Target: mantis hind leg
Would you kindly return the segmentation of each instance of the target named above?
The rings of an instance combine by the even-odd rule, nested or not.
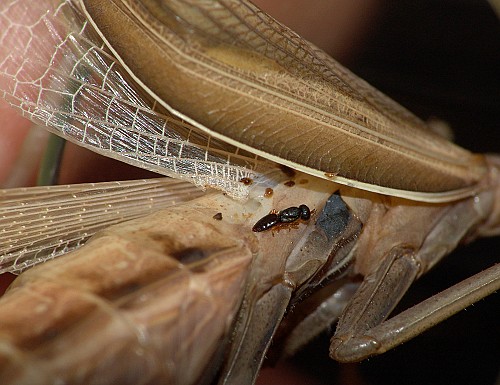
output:
[[[380,319],[386,311],[380,311],[380,306],[369,307],[372,304],[353,302],[352,306],[344,313],[336,333],[331,342],[330,354],[335,360],[348,362],[358,361],[375,354],[380,354],[418,335],[468,306],[500,289],[500,263],[495,265],[439,293],[384,322],[380,322],[375,326],[370,326]],[[373,283],[369,282],[360,288],[359,293],[369,289]],[[383,298],[384,290],[370,298]],[[356,317],[354,324],[348,325]],[[388,284],[385,289],[389,288]]]
[[[484,213],[489,211],[477,206],[476,202],[488,202],[491,194],[487,192],[476,200],[472,199],[462,201],[449,208],[439,220],[429,231],[421,245],[410,247],[403,242],[384,252],[380,263],[367,275],[342,315],[331,343],[330,354],[332,358],[344,362],[359,361],[370,356],[382,353],[414,337],[480,299],[500,289],[500,265],[498,264],[440,293],[396,316],[386,321],[386,319],[415,280],[433,266],[463,239],[472,236],[479,225],[485,221]]]

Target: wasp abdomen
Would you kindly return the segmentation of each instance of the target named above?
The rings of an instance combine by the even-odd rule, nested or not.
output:
[[[253,226],[252,231],[257,232],[265,231],[273,227],[274,226],[279,223],[279,221],[278,214],[274,213],[271,213],[263,217]]]

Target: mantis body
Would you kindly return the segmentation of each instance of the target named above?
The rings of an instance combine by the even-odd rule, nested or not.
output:
[[[74,255],[25,273],[4,301],[5,309],[25,302],[26,313],[5,311],[5,330],[25,319],[53,316],[64,325],[54,337],[49,322],[22,336],[7,333],[4,377],[15,382],[49,381],[58,378],[87,383],[106,372],[110,381],[138,382],[140,373],[142,382],[194,383],[218,378],[221,383],[253,383],[276,328],[288,309],[331,282],[344,282],[325,302],[326,316],[320,307],[285,331],[285,351],[293,352],[340,316],[330,355],[340,361],[355,361],[391,348],[500,287],[498,264],[427,303],[383,323],[408,287],[464,238],[498,234],[498,157],[474,155],[438,137],[418,119],[245,1],[82,1],[54,2],[47,12],[40,12],[26,29],[30,44],[37,44],[35,31],[44,32],[54,40],[50,50],[40,50],[34,59],[25,61],[18,51],[3,59],[1,69],[6,99],[36,121],[46,123],[52,131],[96,151],[224,193],[211,192],[193,201],[199,190],[180,183],[181,192],[175,192],[170,181],[146,184],[143,191],[153,203],[143,212],[157,210],[182,199],[190,202],[156,214],[147,222],[133,222],[108,230]],[[271,211],[305,204],[317,211],[315,218],[288,232],[252,234],[252,225]],[[31,246],[5,250],[4,269],[17,270],[60,253],[53,241],[45,241],[36,250]],[[20,14],[15,1],[3,5],[2,14],[13,29]],[[62,252],[76,247],[87,234],[76,231],[63,240]],[[31,305],[42,293],[55,296],[41,309]],[[76,342],[79,354],[68,358],[61,353]],[[51,306],[65,303],[61,298],[72,298],[73,305],[57,311]],[[360,287],[349,281],[356,274],[366,277]],[[92,360],[96,351],[107,350],[99,364]],[[94,342],[102,331],[113,339]],[[13,200],[18,191],[5,191],[6,200]],[[100,227],[117,220],[113,213]],[[32,370],[19,370],[25,362],[30,362]],[[145,246],[131,253],[134,244]],[[127,186],[114,186],[117,194]],[[15,218],[16,208],[5,219]],[[86,195],[94,186],[81,190]],[[47,190],[48,197],[59,190]],[[83,356],[89,364],[80,366]],[[87,313],[85,321],[75,321]]]

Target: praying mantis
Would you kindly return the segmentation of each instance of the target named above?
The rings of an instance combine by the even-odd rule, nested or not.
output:
[[[356,295],[359,300],[367,301],[366,293],[372,290],[370,278],[381,285],[379,266],[386,266],[386,275],[400,259],[411,265],[407,272],[410,281],[424,272],[419,268],[425,264],[424,271],[435,263],[434,254],[444,254],[449,247],[454,247],[472,228],[482,234],[496,233],[498,192],[496,185],[497,161],[495,157],[487,158],[477,157],[450,144],[422,128],[421,136],[399,136],[387,129],[394,121],[381,119],[385,116],[379,114],[382,107],[389,108],[395,115],[396,122],[413,134],[412,125],[422,126],[421,122],[383,97],[364,83],[352,77],[350,73],[332,63],[329,58],[312,46],[308,45],[256,10],[249,2],[165,2],[167,11],[163,13],[156,9],[156,3],[145,1],[141,3],[127,2],[106,2],[101,4],[85,1],[77,3],[57,2],[53,12],[48,14],[58,16],[52,19],[39,18],[45,22],[37,25],[51,25],[47,21],[55,24],[49,31],[60,31],[59,16],[64,15],[77,27],[71,39],[66,39],[65,33],[58,47],[63,49],[55,55],[43,58],[45,51],[40,51],[40,64],[48,58],[51,64],[61,61],[67,67],[61,72],[55,71],[49,83],[37,83],[38,88],[24,90],[26,105],[19,102],[18,91],[22,89],[22,84],[29,86],[36,83],[18,82],[13,89],[6,87],[11,103],[16,104],[35,120],[44,121],[67,136],[76,135],[72,140],[80,140],[100,152],[119,153],[120,149],[129,162],[143,165],[152,169],[165,168],[166,172],[191,181],[201,186],[218,188],[234,198],[242,200],[246,197],[248,203],[239,203],[219,194],[209,195],[203,203],[194,203],[194,207],[181,206],[170,209],[168,217],[176,224],[189,219],[188,223],[206,225],[205,229],[219,226],[223,234],[230,234],[235,239],[244,239],[243,244],[227,245],[222,248],[244,250],[239,254],[241,265],[232,266],[241,276],[241,282],[227,281],[233,285],[228,290],[247,294],[234,295],[227,320],[215,322],[223,325],[226,335],[232,329],[232,348],[228,350],[230,359],[221,360],[226,363],[219,375],[222,383],[250,383],[254,381],[269,340],[264,338],[277,324],[287,309],[288,301],[305,298],[315,286],[323,286],[328,281],[342,278],[344,274],[360,273],[369,277]],[[177,57],[188,62],[169,68],[146,70],[156,76],[163,71],[174,71],[167,76],[170,82],[179,82],[176,88],[169,84],[164,88],[155,81],[149,84],[139,72],[148,66],[125,57],[144,45],[133,45],[119,52],[113,49],[121,46],[120,41],[111,40],[123,35],[123,25],[156,25],[149,34],[141,37],[145,26],[129,31],[132,40],[147,37],[152,44],[162,44],[164,26],[174,30],[174,43],[167,41],[165,52],[170,52],[166,57]],[[355,351],[376,346],[388,335],[384,330],[381,335],[363,342],[363,332],[371,333],[391,309],[383,311],[375,317],[360,312],[354,300],[342,319],[339,328],[340,332],[332,347],[332,355],[343,360],[356,360],[372,353],[351,356]],[[281,205],[280,209],[302,204],[306,202],[318,211],[310,225],[303,224],[289,231],[281,231],[273,236],[266,233],[258,239],[259,246],[254,245],[257,240],[243,230],[248,228],[248,222],[255,222],[275,205]],[[406,221],[407,226],[414,222],[419,222],[418,229],[425,228],[416,240],[411,237],[397,246],[389,247],[369,234],[372,230],[380,237],[380,225],[385,231],[389,244],[395,242],[392,228],[395,222],[400,226]],[[329,135],[350,132],[347,139],[358,138],[348,146],[349,151],[338,150],[325,167],[323,151],[332,152],[328,136],[323,135],[322,124],[334,126],[337,130],[328,131]],[[388,158],[390,153],[394,158],[386,161],[398,164],[398,160],[405,157],[406,150],[410,153],[409,157],[414,163],[409,162],[411,183],[394,170],[382,172],[380,158]],[[324,218],[332,216],[329,210],[339,213],[344,220],[335,234],[327,237],[333,244],[318,243],[316,238],[327,231]],[[147,125],[144,132],[137,136],[135,144],[131,145],[125,131],[117,136],[113,136],[122,126],[138,127],[148,121],[153,127],[162,127],[161,134],[148,132]],[[304,272],[298,267],[315,259],[304,259],[304,249],[314,250],[314,257],[326,252],[325,268],[316,267],[317,274],[309,275],[311,268]],[[173,383],[190,383],[199,379],[203,362],[200,358],[196,366],[198,373],[189,378],[187,370],[171,369]],[[301,102],[291,107],[292,115],[279,115],[278,111],[287,105],[272,98],[281,96],[280,92],[284,95],[290,93]],[[107,44],[101,46],[100,56],[92,56],[89,40],[79,40],[78,32],[82,30],[84,38],[89,32],[93,39],[105,39]],[[294,59],[289,65],[293,80],[305,88],[290,88],[290,79],[283,63],[287,61],[292,53],[310,60],[309,67]],[[77,22],[81,17],[72,16],[71,5],[79,6],[100,33],[86,31],[93,29],[88,23],[83,29]],[[338,116],[335,126],[321,110],[307,104],[305,94],[327,109],[331,108]],[[181,257],[201,264],[207,253],[193,252],[199,249],[200,245],[187,247],[191,252],[181,252]],[[309,148],[304,149],[304,143],[296,141],[303,132],[301,127],[313,121],[309,134],[318,138],[316,142],[309,142]],[[271,250],[276,248],[275,244],[284,245],[281,259],[262,261],[262,250]],[[498,268],[493,267],[486,279],[489,288],[479,296],[498,289]],[[296,256],[296,270],[287,266],[286,272],[275,285],[278,274],[272,269],[280,269],[290,255]],[[84,60],[73,62],[70,55],[60,55],[66,44],[71,48],[76,43],[76,52],[82,51]],[[267,318],[251,318],[262,309],[270,309],[269,303],[261,302],[262,297],[279,307]],[[265,134],[261,127],[268,127],[278,126],[276,130],[270,130],[277,145],[259,139]],[[378,246],[381,250],[381,259],[368,260],[360,257]],[[222,211],[223,221],[214,225],[214,218],[207,214],[207,208]],[[264,269],[273,271],[272,279],[263,287],[255,283],[266,277]],[[330,66],[334,67],[340,74],[325,72],[326,81],[317,72]],[[96,121],[111,123],[111,119],[115,119],[110,126],[112,135],[106,136],[105,130]],[[44,92],[53,86],[63,86],[52,95],[54,99],[46,98]],[[269,31],[286,36],[284,45],[278,40],[273,40]],[[96,109],[94,103],[109,103],[105,114]],[[228,31],[235,31],[237,45],[227,44],[229,37],[234,39],[235,35],[223,36]],[[415,145],[424,157],[425,161],[420,161],[412,152]],[[201,227],[196,234],[203,240],[207,241],[216,235],[210,233],[203,238]],[[180,91],[189,90],[190,82],[199,92],[182,95]],[[357,330],[352,324],[359,326],[365,322],[371,324],[369,330]],[[393,150],[380,155],[373,150],[378,146]],[[66,71],[72,72],[70,78],[77,81],[70,87],[64,81],[68,76]],[[11,74],[9,65],[17,64],[4,61],[3,74]],[[359,337],[362,343],[353,349],[348,342]],[[260,45],[270,39],[279,50],[271,51],[269,45]],[[354,273],[348,266],[355,253],[357,255]],[[118,83],[123,78],[126,84],[140,84],[138,92],[136,86],[129,88]],[[100,66],[111,71],[95,74],[90,72]],[[239,131],[228,131],[237,126],[249,135],[240,138]],[[228,22],[235,29],[223,28],[215,21]],[[216,354],[213,340],[205,355]],[[267,322],[273,325],[270,329],[260,330],[260,325]],[[142,145],[151,149],[153,153],[138,152]],[[135,102],[119,104],[124,95]],[[256,119],[245,108],[261,112]],[[291,131],[280,134],[280,126],[291,127]],[[218,262],[224,261],[229,267],[229,262],[222,253],[218,258]],[[272,200],[265,197],[267,189],[273,189]],[[334,89],[336,93],[335,103],[327,94]],[[117,31],[102,31],[103,26],[116,27]],[[118,15],[124,16],[127,22],[113,21]],[[169,125],[174,125],[173,136],[168,138]],[[454,223],[469,223],[462,228],[455,229]],[[188,192],[194,196],[198,190],[186,188],[184,193]],[[236,310],[241,304],[240,316],[234,322]],[[290,167],[286,169],[274,167],[275,162]],[[323,157],[313,157],[319,147],[326,148],[318,152]],[[8,3],[2,12],[7,12],[14,3]],[[107,81],[118,89],[106,89]],[[16,81],[25,79],[14,71]],[[235,105],[234,101],[242,97],[243,103]],[[239,25],[237,16],[248,23]],[[218,91],[217,87],[230,90],[226,93]],[[229,83],[217,82],[225,76]],[[278,121],[273,121],[275,114],[283,118]],[[149,19],[153,15],[159,15],[160,24],[155,18]],[[209,39],[210,33],[215,34],[215,41]],[[407,288],[401,288],[396,284],[395,288],[403,292]],[[194,157],[184,161],[184,154]],[[443,239],[452,239],[443,244],[438,243]],[[368,162],[363,165],[355,156]],[[343,77],[353,82],[344,84]],[[377,137],[377,130],[382,128],[382,134]],[[215,374],[208,373],[208,382]],[[137,69],[127,68],[132,64],[136,65]],[[360,87],[360,94],[356,95],[356,87]],[[448,228],[453,228],[458,233],[451,233]],[[296,339],[289,342],[292,346],[297,343]],[[73,96],[81,91],[80,99]],[[360,152],[361,143],[367,148]],[[224,335],[214,334],[216,340]],[[304,330],[299,323],[296,330]],[[113,116],[113,110],[122,113]],[[276,111],[265,110],[274,106]],[[264,30],[258,30],[257,26],[264,26]],[[58,34],[53,32],[53,37],[57,40]],[[160,63],[159,59],[153,59],[153,63]],[[141,87],[149,91],[140,93]],[[388,295],[379,293],[385,300]],[[346,352],[342,353],[343,346],[347,346]],[[53,265],[63,265],[56,260]],[[137,95],[146,98],[145,103]],[[241,180],[249,180],[248,186]],[[422,253],[415,261],[416,253]],[[101,113],[99,120],[94,114]],[[296,139],[289,143],[290,136]],[[400,298],[391,298],[395,303]],[[52,275],[47,269],[44,274]],[[85,83],[92,85],[85,89]],[[231,218],[228,224],[224,218]],[[458,202],[449,205],[445,202]],[[385,211],[392,214],[384,216]],[[183,68],[189,75],[182,73]],[[365,108],[357,111],[358,106]],[[201,34],[199,28],[207,34]],[[181,199],[175,194],[175,200]],[[184,234],[190,234],[187,228]],[[432,241],[427,239],[430,233]],[[170,15],[177,15],[173,20]],[[291,98],[284,98],[290,103]],[[145,55],[147,60],[152,56]],[[116,7],[111,11],[108,7]],[[34,105],[29,103],[35,99]],[[441,220],[433,222],[437,217]],[[134,37],[132,32],[139,34]],[[208,20],[209,24],[202,24]],[[311,94],[315,90],[319,93]]]

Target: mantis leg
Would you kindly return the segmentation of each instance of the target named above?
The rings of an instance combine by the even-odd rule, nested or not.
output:
[[[308,343],[318,336],[322,332],[331,327],[338,319],[356,291],[359,287],[360,282],[353,282],[347,281],[338,287],[312,311],[303,310],[308,313],[289,333],[284,342],[280,356],[283,357],[288,357],[292,356]],[[293,313],[302,313],[297,308]]]
[[[385,256],[375,270],[366,276],[362,284],[343,313],[331,343],[330,354],[334,359],[343,362],[359,361],[370,356],[382,353],[412,338],[482,298],[500,289],[500,263],[440,293],[396,316],[384,322],[388,316],[413,282],[451,250],[484,219],[481,213],[474,205],[473,200],[460,202],[453,207],[427,235],[425,240],[418,250],[402,244],[385,252]]]
[[[297,295],[295,290],[306,283],[314,280],[314,275],[326,267],[332,276],[348,262],[350,252],[361,229],[360,223],[339,195],[334,193],[328,198],[321,211],[315,224],[308,227],[289,254],[280,276],[273,279],[273,286],[258,296],[263,280],[260,274],[257,278],[250,277],[249,281],[254,283],[249,287],[240,312],[240,321],[235,329],[231,354],[219,384],[249,384],[254,383],[263,360],[271,342],[271,338],[275,333],[288,307],[293,295]],[[266,253],[267,257],[264,261],[264,269],[269,270],[270,260],[276,258],[272,249]],[[271,246],[277,244],[271,239]],[[263,248],[263,239],[261,239],[261,248]]]
[[[345,336],[337,335],[332,339],[330,354],[339,361],[357,361],[371,355],[382,353],[418,335],[468,306],[500,289],[500,263],[495,265],[443,291],[388,320],[362,333],[352,336],[345,340]]]

